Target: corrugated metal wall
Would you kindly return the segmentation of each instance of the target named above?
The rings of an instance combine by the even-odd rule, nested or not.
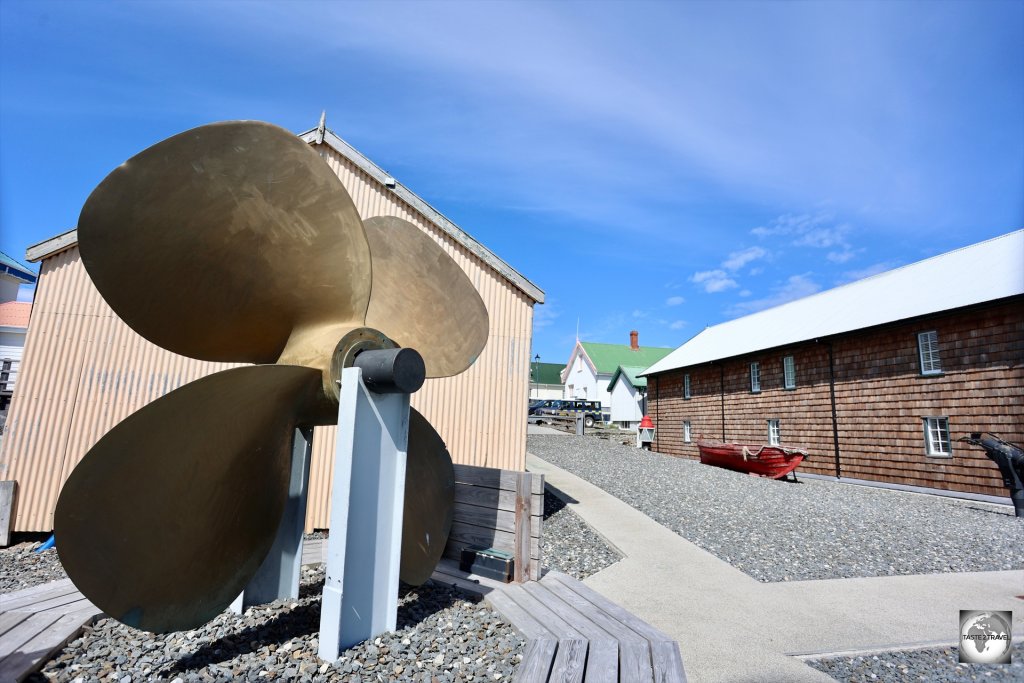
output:
[[[129,414],[171,390],[200,377],[235,365],[200,362],[172,354],[147,342],[128,328],[102,300],[81,263],[77,246],[43,260],[17,390],[8,416],[7,431],[0,452],[0,479],[15,479],[20,484],[14,531],[46,531],[52,529],[52,516],[59,490],[78,461],[103,434]],[[416,224],[437,240],[467,273],[485,301],[490,317],[490,338],[475,366],[455,378],[429,380],[411,401],[439,431],[457,463],[521,470],[525,463],[525,405],[527,398],[533,301],[519,289],[332,149],[321,145],[321,153],[346,185],[362,216],[398,215]],[[327,528],[335,428],[317,428],[314,443],[307,528]]]

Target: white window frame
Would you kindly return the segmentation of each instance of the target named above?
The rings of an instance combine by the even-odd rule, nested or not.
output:
[[[683,399],[691,399],[691,382],[689,373],[685,373],[683,377]]]
[[[768,444],[770,445],[777,446],[781,444],[781,434],[780,419],[767,419],[768,431]]]
[[[685,420],[683,423],[683,439],[685,443],[692,443],[692,436],[691,421]]]
[[[784,382],[784,389],[796,389],[795,359],[793,355],[788,355],[783,358]]]
[[[750,362],[750,389],[751,393],[760,393],[761,389],[759,362]]]
[[[918,343],[920,369],[921,375],[938,375],[942,374],[941,359],[939,353],[939,346],[936,330],[929,330],[918,333],[917,337]]]
[[[952,457],[952,442],[950,438],[949,421],[947,416],[929,416],[923,418],[923,425],[926,451],[926,455],[930,457]]]

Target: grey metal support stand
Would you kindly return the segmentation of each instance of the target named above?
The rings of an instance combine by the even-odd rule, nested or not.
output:
[[[242,592],[230,606],[231,610],[240,615],[247,607],[267,603],[279,599],[298,599],[299,593],[303,537],[306,513],[312,442],[312,428],[300,428],[295,430],[293,444],[288,497],[275,541],[261,566]]]
[[[330,527],[326,563],[326,577],[321,608],[319,658],[335,662],[342,651],[362,641],[396,628],[410,395],[422,385],[424,374],[422,357],[410,348],[365,352],[356,358],[356,366],[342,370]]]

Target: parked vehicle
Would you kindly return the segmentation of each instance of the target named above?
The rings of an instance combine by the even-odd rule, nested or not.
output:
[[[559,416],[575,416],[583,413],[585,426],[589,428],[602,419],[602,406],[600,402],[574,399],[548,399],[531,402],[528,409],[528,422],[543,423],[546,417]]]

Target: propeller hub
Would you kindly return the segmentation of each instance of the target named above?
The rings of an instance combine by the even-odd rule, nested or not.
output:
[[[329,390],[334,401],[339,401],[339,383],[342,370],[355,365],[356,356],[366,350],[375,350],[398,349],[399,345],[380,331],[370,327],[358,327],[347,332],[336,345],[330,364],[330,374],[331,380]]]

